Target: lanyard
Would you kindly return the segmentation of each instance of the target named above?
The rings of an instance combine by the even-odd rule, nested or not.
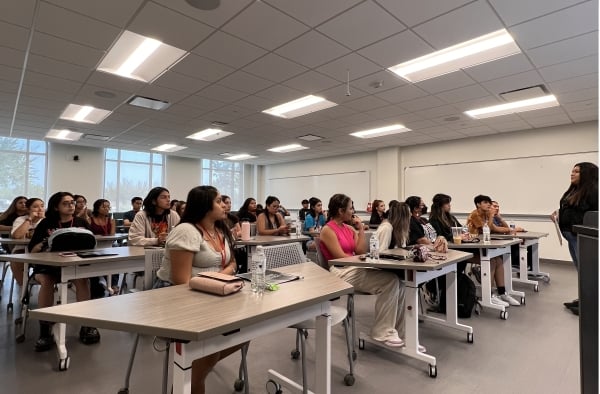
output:
[[[226,266],[225,240],[217,229],[215,229],[215,236],[212,236],[203,226],[199,225],[199,226],[203,231],[200,232],[208,236],[208,240],[205,236],[205,238],[210,244],[215,252],[220,253],[221,257],[221,267],[223,270]]]

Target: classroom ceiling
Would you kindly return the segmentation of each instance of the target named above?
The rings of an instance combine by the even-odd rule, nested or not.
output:
[[[201,11],[184,0],[44,0],[1,1],[0,6],[0,136],[41,139],[51,128],[68,128],[88,134],[109,137],[107,142],[83,138],[74,145],[111,147],[143,151],[166,142],[189,147],[174,154],[178,156],[222,159],[221,153],[248,153],[259,156],[245,163],[270,164],[368,151],[391,146],[405,146],[596,120],[598,112],[598,2],[570,0],[326,0],[223,0],[215,11]],[[522,53],[411,85],[387,71],[387,67],[505,27],[512,34]],[[97,71],[96,67],[125,29],[157,39],[191,53],[150,84]],[[469,119],[462,111],[504,102],[499,93],[542,84],[556,96],[561,106],[482,120]],[[340,105],[293,119],[275,118],[260,111],[309,94],[319,95]],[[70,102],[115,111],[98,126],[62,120],[58,117]],[[413,130],[404,134],[361,140],[348,133],[398,122]],[[214,121],[227,123],[222,129],[235,134],[212,142],[192,141],[185,136],[209,127]],[[159,112],[130,106],[126,102],[135,94],[171,102],[170,108]],[[288,153],[273,153],[265,149],[298,142],[311,149]],[[296,138],[310,133],[324,139],[307,143]],[[346,96],[348,71],[351,96]]]

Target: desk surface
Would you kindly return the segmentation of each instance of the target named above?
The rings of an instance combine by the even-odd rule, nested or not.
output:
[[[130,246],[128,247],[118,247],[100,248],[89,250],[96,252],[115,254],[111,256],[103,256],[83,258],[77,256],[71,257],[60,256],[58,252],[29,253],[19,254],[11,254],[3,255],[2,258],[4,261],[25,263],[32,264],[41,264],[61,267],[104,262],[109,261],[115,261],[128,260],[134,258],[145,257],[145,251],[143,247],[138,247]]]
[[[245,286],[242,291],[225,297],[208,294],[192,290],[186,285],[181,285],[82,302],[55,306],[31,311],[31,316],[37,319],[83,325],[114,330],[137,332],[141,334],[184,340],[197,341],[236,330],[251,324],[314,304],[336,298],[354,291],[351,285],[313,263],[305,263],[276,269],[282,272],[302,275],[305,278],[280,285],[280,290],[265,293],[262,297],[252,293],[250,286]]]
[[[30,239],[24,238],[14,239],[16,238],[0,238],[0,244],[9,245],[28,245],[30,241]]]
[[[522,241],[518,238],[511,237],[510,239],[502,240],[495,240],[493,239],[487,244],[482,241],[475,243],[466,243],[456,244],[449,242],[448,245],[449,248],[462,250],[463,249],[492,249],[501,248],[512,245],[518,244]]]
[[[537,239],[541,238],[546,237],[550,234],[549,233],[533,232],[517,232],[517,233],[513,235],[509,234],[491,234],[491,238],[510,239],[516,238],[523,239]]]
[[[252,246],[263,245],[273,245],[291,243],[298,242],[302,242],[310,240],[310,237],[303,235],[296,237],[295,234],[291,236],[265,236],[259,235],[252,237],[249,241],[237,240],[235,242],[236,245],[248,245]]]
[[[100,235],[96,235],[95,237],[97,241],[111,241],[118,240],[127,239],[128,235],[129,234],[123,233],[116,233],[113,235],[104,235],[106,236]]]
[[[449,250],[447,254],[441,253],[433,253],[436,255],[445,255],[447,260],[438,260],[428,259],[425,263],[415,262],[411,259],[405,260],[379,259],[379,261],[374,261],[369,258],[362,260],[357,256],[329,260],[330,265],[354,266],[387,269],[425,270],[434,270],[469,259],[474,255],[471,253],[455,250]],[[401,248],[392,250],[384,250],[379,253],[389,253],[393,252],[399,254],[406,254],[409,252]]]

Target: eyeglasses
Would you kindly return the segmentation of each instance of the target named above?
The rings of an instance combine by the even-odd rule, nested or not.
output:
[[[72,201],[65,201],[61,202],[61,205],[67,207],[73,205],[75,205],[76,204],[74,200],[70,200]]]

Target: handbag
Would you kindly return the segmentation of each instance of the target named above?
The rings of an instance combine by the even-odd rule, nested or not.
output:
[[[224,274],[217,272],[205,272],[197,274],[197,276],[190,279],[189,284],[191,289],[207,293],[223,296],[235,293],[241,290],[244,286],[243,280],[235,276]]]

